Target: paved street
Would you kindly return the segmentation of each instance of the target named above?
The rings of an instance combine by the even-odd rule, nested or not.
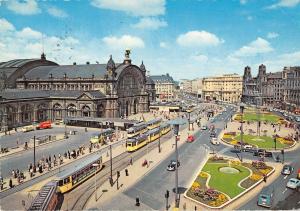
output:
[[[170,203],[174,203],[174,194],[171,193],[174,186],[175,177],[174,172],[168,172],[166,169],[171,159],[174,159],[175,154],[173,152],[157,166],[152,171],[131,187],[122,193],[119,194],[108,202],[100,205],[102,209],[121,209],[132,210],[138,208],[134,205],[137,195],[140,199],[142,204],[139,209],[148,209],[163,210],[165,206],[165,201],[164,194],[168,189],[170,192]],[[201,163],[205,158],[206,148],[210,143],[209,131],[199,131],[195,133],[196,141],[190,144],[186,143],[179,148],[179,158],[181,165],[179,168],[179,182],[180,192],[183,193],[190,183],[194,176],[194,173],[198,171]],[[225,112],[214,118],[213,122],[218,122],[218,126],[216,131],[218,135],[221,131],[220,127],[224,127],[224,122],[230,119],[231,112]],[[222,146],[218,146],[216,150],[222,149]],[[213,124],[210,121],[208,125]]]
[[[58,141],[37,147],[36,152],[36,162],[44,156],[55,155],[59,154],[63,155],[63,153],[69,150],[76,149],[80,146],[89,144],[90,135],[94,132],[90,129],[88,132],[84,132],[84,128],[78,128],[78,133],[75,135],[69,135],[69,138],[61,141]],[[33,149],[29,149],[20,153],[0,158],[1,166],[1,176],[5,178],[11,176],[12,169],[18,169],[21,171],[25,171],[28,169],[28,165],[33,162]],[[49,134],[49,130],[42,130],[40,131],[36,131],[28,133],[25,133],[28,138],[34,134],[34,132],[42,132],[45,134]],[[54,128],[55,132],[60,132],[64,131],[64,128]]]

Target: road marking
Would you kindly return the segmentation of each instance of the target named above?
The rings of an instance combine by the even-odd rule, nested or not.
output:
[[[287,188],[285,188],[285,189],[282,193],[284,194],[287,190]]]
[[[285,179],[289,176],[287,175],[283,177],[285,178],[283,179]]]

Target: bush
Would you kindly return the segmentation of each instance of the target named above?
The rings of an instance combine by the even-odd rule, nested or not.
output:
[[[253,173],[250,177],[251,180],[253,180],[257,181],[263,178],[263,176],[255,173]]]
[[[192,189],[200,188],[200,184],[198,182],[194,181],[192,185]]]
[[[199,175],[199,177],[206,178],[208,177],[207,173],[203,172],[202,171]]]

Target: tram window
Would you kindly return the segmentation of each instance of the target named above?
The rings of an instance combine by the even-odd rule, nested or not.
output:
[[[64,184],[65,184],[69,183],[70,179],[69,181],[69,177],[68,177],[64,179]]]
[[[59,180],[58,185],[58,186],[62,186],[63,184],[63,180]]]
[[[76,176],[77,175],[72,175],[72,180],[75,180]]]

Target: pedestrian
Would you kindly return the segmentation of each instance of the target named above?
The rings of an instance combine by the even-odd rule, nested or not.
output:
[[[129,176],[128,169],[125,169],[125,175],[128,176]]]
[[[129,160],[130,165],[133,165],[133,160],[131,156],[130,158],[130,162]]]
[[[10,177],[9,183],[9,187],[12,188],[13,186],[12,179]]]
[[[267,177],[264,173],[263,178],[263,180],[266,184],[267,180]]]

